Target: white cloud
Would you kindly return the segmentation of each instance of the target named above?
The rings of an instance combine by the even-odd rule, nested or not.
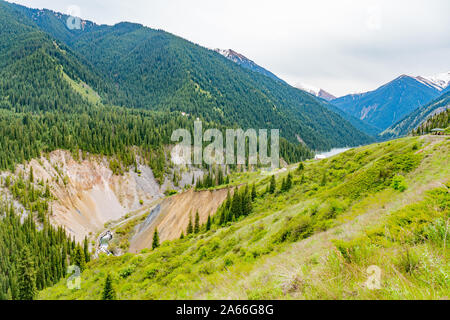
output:
[[[319,86],[336,95],[341,95],[349,92],[370,90],[400,74],[433,74],[450,70],[449,54],[450,50],[450,20],[448,16],[450,9],[450,0],[398,0],[394,1],[380,0],[320,0],[316,1],[282,0],[229,0],[225,1],[211,0],[137,0],[133,1],[105,0],[18,0],[14,2],[33,7],[43,7],[65,12],[73,4],[81,9],[82,17],[101,23],[111,24],[126,20],[165,30],[207,47],[230,48],[240,52],[271,71],[293,83],[304,82]]]

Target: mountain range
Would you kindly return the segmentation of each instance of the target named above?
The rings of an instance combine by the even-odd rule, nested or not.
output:
[[[369,137],[355,128],[339,115],[331,112],[314,98],[280,81],[242,67],[219,54],[164,31],[151,29],[138,24],[123,22],[113,26],[99,25],[89,21],[81,21],[81,29],[69,29],[66,24],[68,16],[48,10],[32,9],[17,5],[1,2],[1,10],[6,13],[13,24],[27,25],[27,33],[33,32],[42,36],[47,46],[58,46],[67,58],[80,68],[72,70],[68,77],[77,76],[97,92],[103,103],[131,108],[163,112],[182,112],[212,123],[216,123],[227,126],[240,126],[244,128],[280,128],[282,136],[292,143],[304,142],[309,148],[324,150],[333,147],[364,144],[370,141]],[[329,132],[338,133],[338,137],[330,137]],[[31,38],[24,33],[23,37]]]
[[[354,127],[368,135],[375,137],[379,135],[379,139],[392,138],[407,134],[416,126],[424,121],[430,116],[443,109],[438,96],[450,90],[450,71],[433,76],[411,76],[403,75],[371,92],[352,94],[337,98],[324,90],[304,83],[295,85],[295,87],[316,97],[327,108],[351,123]],[[227,50],[216,49],[214,50],[234,62],[245,68],[259,73],[278,81],[285,82],[271,72],[239,53],[231,49]],[[436,111],[430,106],[437,106]],[[438,100],[431,104],[432,99]]]
[[[331,103],[347,113],[356,117],[377,128],[381,132],[402,119],[417,108],[426,104],[440,95],[443,91],[447,89],[448,82],[431,81],[422,77],[414,77],[402,75],[397,78],[373,91],[357,94],[348,95],[332,100]]]
[[[416,109],[411,113],[407,116],[398,122],[388,128],[381,133],[380,136],[383,139],[391,139],[410,134],[411,132],[432,117],[438,115],[443,112],[450,108],[450,91],[447,91],[436,99],[429,103]]]

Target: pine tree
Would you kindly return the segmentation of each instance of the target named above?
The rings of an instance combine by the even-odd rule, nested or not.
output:
[[[298,168],[297,169],[299,172],[304,170],[304,166],[303,162],[300,162]]]
[[[242,203],[239,190],[236,190],[232,199],[231,208],[231,214],[234,218],[238,219],[242,212]]]
[[[282,180],[281,191],[283,192],[287,191],[286,178],[283,178]]]
[[[255,183],[254,185],[253,183],[252,187],[251,198],[253,202],[256,198],[257,196]]]
[[[189,222],[187,228],[186,234],[189,235],[193,233],[192,217],[190,213],[189,215]]]
[[[209,231],[211,228],[211,217],[209,214],[208,217],[206,225],[206,231]]]
[[[184,239],[185,235],[184,237],[184,233],[182,230],[180,237],[180,239]]]
[[[244,215],[248,215],[252,212],[253,208],[252,204],[251,195],[250,193],[246,194],[245,193],[243,209],[243,213]]]
[[[272,195],[275,192],[276,188],[276,182],[275,177],[276,176],[272,175],[270,183],[269,191]]]
[[[83,243],[84,250],[84,254],[85,260],[87,262],[91,261],[90,260],[89,246],[87,236],[86,236]]]
[[[159,237],[157,227],[154,232],[153,238],[152,247],[153,250],[159,247],[160,245],[159,241]]]
[[[289,173],[286,180],[285,187],[286,191],[289,191],[292,187],[292,175],[293,174]]]
[[[84,254],[84,252],[79,245],[77,245],[74,251],[72,262],[72,264],[78,266],[82,272],[85,268],[85,264],[86,260]]]
[[[102,297],[102,300],[116,300],[116,294],[114,288],[113,289],[112,279],[110,274],[108,274],[105,281],[104,286]]]
[[[18,266],[18,290],[19,288],[18,296],[19,300],[33,300],[37,292],[36,283],[36,274],[34,262],[29,249],[25,246],[22,250]]]
[[[200,221],[199,214],[198,210],[197,210],[195,218],[194,231],[194,233],[199,233],[200,229]]]
[[[225,208],[229,210],[231,207],[232,200],[231,198],[230,189],[228,189],[227,192],[227,198],[225,204]]]
[[[30,174],[29,179],[32,184],[34,181],[34,177],[33,168],[31,165],[30,170]]]
[[[327,182],[327,173],[326,170],[323,174],[321,182],[321,184],[319,185],[324,186],[325,186]]]

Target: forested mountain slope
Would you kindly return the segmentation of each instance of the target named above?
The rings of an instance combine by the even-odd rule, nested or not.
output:
[[[15,5],[3,4],[10,10],[15,11],[40,29],[66,44],[84,61],[93,66],[96,72],[102,76],[103,87],[96,86],[100,95],[108,103],[129,107],[150,110],[185,112],[194,116],[198,116],[207,121],[229,126],[238,125],[244,128],[281,128],[282,136],[295,143],[298,135],[310,148],[323,150],[339,146],[364,144],[371,140],[366,135],[357,130],[338,115],[331,113],[312,97],[285,84],[277,82],[260,74],[244,69],[217,53],[160,30],[153,30],[133,23],[120,23],[114,26],[101,26],[83,21],[83,30],[69,30],[66,25],[67,16],[45,10],[34,10]],[[86,83],[95,87],[95,81]]]
[[[445,111],[440,112],[429,118],[425,121],[417,128],[411,132],[415,135],[421,135],[433,132],[434,129],[441,129],[445,130],[439,134],[450,134],[450,108],[446,108]]]

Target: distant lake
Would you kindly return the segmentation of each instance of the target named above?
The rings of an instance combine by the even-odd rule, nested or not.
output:
[[[351,149],[352,148],[334,148],[329,151],[325,152],[321,152],[316,154],[316,158],[322,159],[331,157],[344,152]]]

